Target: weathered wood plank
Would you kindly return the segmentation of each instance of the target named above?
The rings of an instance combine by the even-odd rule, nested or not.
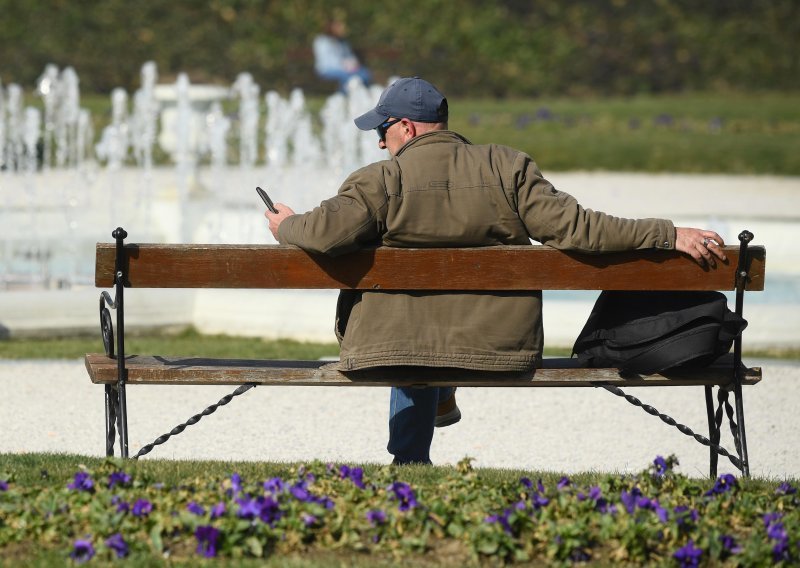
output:
[[[261,385],[305,386],[376,386],[424,384],[434,381],[437,385],[539,387],[583,387],[606,383],[622,386],[669,386],[727,384],[731,381],[731,358],[725,358],[717,365],[702,369],[677,371],[654,375],[621,375],[617,369],[589,369],[579,368],[575,359],[557,358],[544,360],[542,368],[533,373],[508,373],[468,371],[449,369],[399,368],[364,371],[344,374],[332,368],[328,361],[301,361],[214,359],[194,357],[131,356],[126,358],[127,382],[132,384],[234,385],[252,382]],[[117,379],[117,362],[103,354],[86,354],[85,363],[92,382],[100,384],[115,384]],[[755,384],[761,380],[761,368],[755,367],[746,369],[744,384]]]
[[[132,244],[126,246],[128,275],[126,285],[137,288],[218,288],[448,290],[731,290],[735,287],[735,271],[739,256],[738,247],[725,247],[728,263],[718,263],[717,269],[704,269],[687,256],[677,252],[652,250],[593,255],[564,252],[541,246],[516,246],[440,249],[408,249],[381,247],[334,258],[309,254],[295,247],[271,245],[192,245]],[[111,287],[113,283],[115,244],[97,243],[95,281],[96,287]],[[751,246],[748,290],[764,290],[765,248],[760,246]]]

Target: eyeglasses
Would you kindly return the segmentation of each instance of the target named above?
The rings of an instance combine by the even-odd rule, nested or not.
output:
[[[393,125],[401,121],[403,119],[390,119],[375,128],[378,134],[379,138],[381,142],[385,143],[386,134],[389,128]]]

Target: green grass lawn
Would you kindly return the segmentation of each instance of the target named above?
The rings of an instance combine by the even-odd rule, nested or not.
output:
[[[299,359],[314,360],[326,357],[338,357],[339,351],[338,345],[334,343],[301,342],[287,339],[270,340],[222,335],[202,335],[191,327],[177,334],[152,333],[144,334],[129,333],[126,339],[126,350],[128,354],[160,354],[182,356],[200,355],[215,358],[268,359]],[[0,340],[0,359],[68,359],[81,358],[87,353],[104,351],[100,337],[80,336],[35,338],[15,338]],[[750,358],[772,358],[800,360],[800,347],[751,350],[744,351],[744,356]],[[545,356],[569,357],[571,352],[570,348],[551,348],[545,347]]]
[[[800,175],[800,94],[779,92],[747,93],[721,92],[582,98],[492,99],[450,99],[450,127],[476,143],[500,143],[518,148],[532,155],[543,172],[585,170]],[[86,94],[81,103],[91,109],[96,135],[100,134],[110,118],[110,97]],[[309,97],[306,102],[313,115],[317,115],[324,102],[323,98]],[[235,115],[237,106],[230,102],[225,109]],[[235,148],[235,123],[229,144]]]
[[[724,95],[696,94],[578,99],[453,101],[451,105],[451,127],[462,133],[475,143],[497,142],[519,148],[533,156],[542,170],[594,170],[662,172],[730,173],[800,175],[800,99],[794,95],[768,93],[759,95],[728,94]]]
[[[258,338],[246,338],[223,335],[204,335],[191,328],[176,334],[149,333],[145,334],[130,333],[126,335],[126,350],[128,354],[163,354],[187,356],[196,355],[220,358],[266,359],[316,359],[339,356],[338,344],[303,342],[285,339],[275,340],[265,340]],[[98,333],[97,337],[81,336],[0,340],[0,359],[62,359],[81,358],[88,352],[103,352],[103,345]]]

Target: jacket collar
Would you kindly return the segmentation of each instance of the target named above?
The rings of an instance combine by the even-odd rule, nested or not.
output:
[[[432,144],[445,143],[452,143],[471,144],[468,139],[453,131],[445,130],[443,131],[433,131],[414,137],[398,150],[396,157],[399,156],[409,148],[414,147],[420,147]]]

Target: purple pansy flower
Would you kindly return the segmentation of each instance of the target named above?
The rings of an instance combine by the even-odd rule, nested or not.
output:
[[[523,486],[530,491],[530,498],[533,509],[537,510],[549,504],[550,500],[543,495],[545,488],[540,478],[535,486],[533,483],[528,477],[524,477],[519,480]]]
[[[217,556],[217,549],[220,533],[218,529],[209,525],[204,525],[196,527],[195,536],[198,542],[196,552],[207,558],[212,558]]]
[[[309,514],[305,512],[301,514],[301,519],[306,527],[309,527],[315,524],[318,520],[316,516]]]
[[[627,512],[632,516],[637,509],[646,510],[654,511],[660,522],[665,523],[669,517],[668,511],[660,505],[659,501],[655,498],[651,499],[642,495],[641,490],[637,487],[633,487],[630,492],[622,490],[620,498]]]
[[[577,494],[577,498],[579,501],[583,501],[589,499],[593,501],[596,501],[602,497],[602,492],[599,486],[592,486],[589,490],[588,494],[584,494],[582,491]]]
[[[70,556],[76,563],[81,563],[89,561],[95,555],[95,551],[90,540],[85,540],[79,539],[74,542],[73,549]]]
[[[707,491],[704,495],[710,497],[710,496],[721,495],[730,491],[737,486],[737,481],[734,475],[730,474],[723,474],[717,478],[713,487]]]
[[[293,497],[299,501],[303,502],[307,502],[312,499],[312,495],[308,490],[305,481],[300,481],[290,487],[289,492]]]
[[[547,506],[550,502],[549,499],[538,493],[531,494],[531,503],[534,510],[538,510],[543,507]]]
[[[557,486],[557,490],[561,491],[562,490],[570,486],[571,482],[569,478],[565,476],[564,476],[558,481]]]
[[[211,519],[215,519],[220,517],[225,514],[226,510],[225,503],[220,501],[218,504],[211,508]]]
[[[374,526],[381,525],[385,523],[387,519],[387,515],[384,511],[377,509],[372,509],[366,513],[366,517],[369,522]]]
[[[123,558],[127,556],[129,552],[129,548],[127,544],[120,533],[117,533],[105,540],[105,545],[109,548],[115,552],[117,558]]]
[[[194,501],[191,501],[186,507],[189,512],[195,515],[200,516],[205,515],[205,509],[201,505]]]
[[[365,489],[365,485],[363,481],[363,469],[359,467],[350,468],[349,466],[345,465],[341,465],[339,469],[339,474],[342,479],[350,479],[355,485],[361,489]]]
[[[143,517],[149,515],[150,512],[152,512],[153,507],[151,502],[145,499],[138,499],[134,504],[131,510],[132,515],[138,517]]]
[[[394,494],[393,498],[397,499],[399,502],[399,511],[406,511],[417,506],[415,495],[410,485],[402,482],[394,482],[389,488]]]
[[[682,568],[693,568],[698,566],[702,557],[703,552],[702,548],[695,547],[693,540],[690,539],[687,544],[676,551],[673,555],[674,558],[679,561]]]
[[[315,502],[323,506],[324,508],[329,510],[334,508],[335,504],[332,499],[326,496],[315,498]]]
[[[111,498],[111,504],[116,506],[116,512],[127,513],[130,511],[130,504],[121,499],[119,496],[116,495]]]
[[[633,487],[630,492],[626,491],[621,492],[620,498],[625,508],[629,514],[633,514],[636,508],[636,499],[642,496],[641,490],[637,487]]]
[[[239,507],[236,513],[239,518],[248,519],[252,519],[258,516],[260,508],[256,500],[248,497],[236,499],[236,502]]]
[[[597,501],[596,510],[603,514],[616,515],[618,511],[616,505],[610,503],[604,498],[602,498]]]
[[[0,479],[0,491],[7,491],[8,489],[9,485],[7,480]]]
[[[264,482],[263,486],[265,490],[273,494],[277,494],[285,491],[287,484],[279,477],[274,477]]]
[[[727,535],[720,535],[719,539],[725,552],[729,554],[738,554],[742,549],[737,543],[733,536]]]
[[[91,477],[87,472],[82,471],[75,474],[74,479],[72,483],[68,484],[68,489],[79,491],[92,492],[94,489],[94,483]]]
[[[115,472],[109,475],[108,480],[108,488],[112,488],[117,485],[128,485],[132,479],[130,475],[122,471],[118,471],[120,472]]]
[[[508,508],[503,511],[503,514],[498,514],[487,516],[484,520],[484,522],[491,524],[497,523],[500,524],[504,531],[508,534],[513,534],[513,530],[509,521],[509,518],[512,512],[512,509]]]
[[[237,512],[237,516],[244,519],[252,519],[257,517],[263,522],[272,526],[282,515],[282,511],[280,510],[279,503],[270,496],[260,496],[254,500],[248,497],[239,499],[235,502],[240,506]]]
[[[791,495],[797,493],[797,489],[787,482],[782,482],[776,489],[775,493],[779,495]]]
[[[270,497],[260,497],[259,500],[260,507],[259,516],[262,522],[271,526],[282,517],[282,512],[280,509],[278,502]]]
[[[662,456],[657,456],[653,462],[655,469],[655,475],[660,477],[665,475],[669,469],[667,462]]]
[[[777,541],[772,550],[773,556],[773,561],[776,563],[783,561],[790,561],[789,546],[788,539]]]
[[[789,559],[789,540],[788,533],[781,519],[783,515],[779,513],[771,513],[763,516],[764,525],[767,531],[767,537],[774,541],[772,552],[773,552],[773,560],[775,563]]]
[[[665,523],[668,521],[668,511],[662,507],[660,505],[657,499],[650,499],[644,496],[640,496],[635,499],[635,506],[640,509],[647,510],[651,510],[655,512],[660,522]]]
[[[602,496],[602,492],[599,486],[594,486],[590,488],[588,495],[581,492],[578,493],[577,497],[579,501],[583,501],[587,499],[594,501],[596,510],[604,514],[616,514],[617,511],[615,506],[611,504]]]
[[[230,492],[235,496],[242,491],[242,481],[241,477],[238,473],[234,473],[230,476],[231,488]]]
[[[765,528],[767,528],[772,524],[776,522],[781,520],[784,515],[780,513],[774,512],[772,513],[767,513],[762,516],[762,520]]]
[[[351,469],[349,477],[352,482],[356,486],[361,489],[365,489],[366,486],[363,480],[363,469],[359,467]]]

